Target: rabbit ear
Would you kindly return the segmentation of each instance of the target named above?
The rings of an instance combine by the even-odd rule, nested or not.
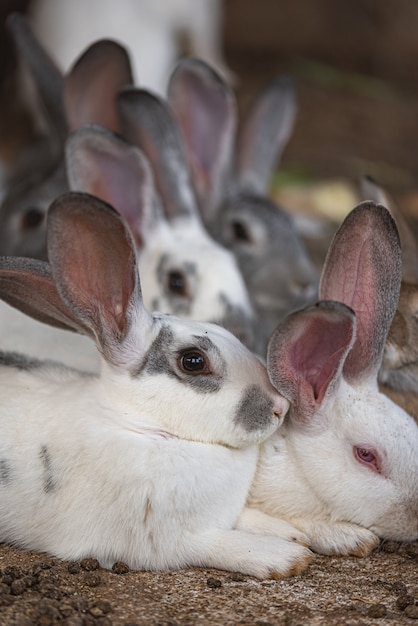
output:
[[[143,305],[134,243],[128,227],[121,216],[109,205],[87,194],[70,192],[56,199],[50,207],[48,217],[48,252],[53,277],[63,301],[84,326],[90,329],[96,340],[98,347],[107,361],[117,366],[126,365],[127,355],[122,352],[122,342],[132,333],[138,333],[149,316]],[[135,345],[135,360],[140,360],[139,346]]]
[[[267,368],[271,382],[275,387],[291,404],[291,417],[307,426],[318,413],[318,409],[323,401],[328,390],[333,388],[340,378],[343,365],[347,355],[354,341],[356,324],[354,312],[341,303],[322,301],[314,305],[289,315],[279,325],[271,337],[267,353]]]
[[[192,175],[201,210],[206,213],[208,221],[212,221],[216,210],[225,191],[226,176],[230,173],[237,120],[237,106],[233,91],[211,67],[201,60],[187,57],[179,62],[170,79],[168,90],[168,100],[181,131],[184,140],[188,162]]]
[[[91,334],[88,328],[84,327],[66,306],[58,293],[47,262],[27,258],[13,257],[0,257],[0,298],[12,306],[37,320],[58,328],[77,331],[83,334]]]
[[[12,13],[6,20],[15,45],[22,58],[29,69],[44,108],[43,112],[46,116],[53,131],[52,138],[60,148],[67,134],[67,126],[63,106],[64,76],[36,38],[26,18],[18,13]]]
[[[199,220],[194,192],[191,182],[184,149],[178,128],[167,104],[146,90],[141,90],[133,88],[126,88],[119,93],[118,105],[124,136],[143,151],[150,162],[154,174],[157,190],[161,198],[167,218],[172,219],[178,217],[192,217]]]
[[[357,339],[345,363],[344,372],[348,379],[359,382],[368,378],[376,378],[381,361],[385,342],[398,302],[402,270],[401,251],[396,224],[387,209],[371,202],[363,202],[350,212],[334,236],[326,258],[320,282],[319,295],[320,299],[333,299],[344,303],[355,311],[357,318]]]
[[[116,132],[120,129],[119,121],[116,109],[116,94],[122,87],[133,83],[132,71],[129,57],[126,49],[114,41],[103,39],[92,44],[75,63],[65,78],[64,101],[70,130],[74,130],[86,124],[98,124]]]
[[[364,176],[361,180],[361,185],[362,195],[365,200],[371,200],[384,206],[389,210],[396,223],[398,230],[401,244],[403,280],[413,284],[418,284],[418,245],[414,235],[407,222],[393,200],[385,190],[375,181],[369,176]]]
[[[164,219],[155,196],[152,174],[148,163],[141,151],[102,127],[92,125],[83,127],[71,134],[66,144],[66,160],[69,185],[72,190],[86,192],[99,198],[116,208],[129,224],[138,246],[142,246],[157,219]]]
[[[280,76],[266,87],[259,95],[253,105],[244,123],[239,135],[237,151],[237,171],[238,181],[241,187],[256,193],[266,194],[269,189],[270,178],[293,129],[296,112],[296,99],[294,85],[290,78],[286,76]]]

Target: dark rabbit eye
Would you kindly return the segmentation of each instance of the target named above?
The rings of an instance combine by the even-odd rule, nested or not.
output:
[[[185,277],[183,273],[177,270],[173,270],[168,273],[168,287],[170,292],[176,295],[183,296],[187,296],[187,282]]]
[[[207,363],[206,357],[198,351],[192,350],[183,354],[180,358],[180,366],[185,372],[190,373],[205,374],[209,373],[209,369]]]
[[[242,222],[236,221],[235,221],[231,224],[233,236],[235,240],[240,241],[246,242],[250,242],[251,239],[248,230]]]
[[[44,219],[44,215],[43,211],[35,207],[30,207],[25,213],[22,218],[22,226],[23,230],[32,230],[38,227],[42,223]]]

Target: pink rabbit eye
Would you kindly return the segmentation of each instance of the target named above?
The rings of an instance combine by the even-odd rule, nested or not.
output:
[[[373,448],[366,447],[354,447],[354,454],[356,459],[361,463],[369,467],[374,471],[381,473],[380,462],[377,452]]]

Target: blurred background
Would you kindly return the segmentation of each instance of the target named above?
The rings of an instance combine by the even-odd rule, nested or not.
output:
[[[295,130],[285,150],[277,174],[272,182],[272,193],[292,210],[317,211],[338,221],[355,204],[359,177],[364,174],[372,175],[395,196],[407,216],[418,214],[418,36],[418,3],[413,0],[259,0],[221,0],[216,18],[220,65],[224,64],[234,83],[240,110],[244,113],[255,93],[278,73],[287,73],[296,80],[299,106]],[[33,121],[16,89],[16,62],[4,23],[9,12],[18,11],[36,14],[35,0],[2,0],[0,13],[0,158],[11,161],[32,131]],[[196,53],[196,44],[181,19],[174,27],[179,37],[175,54]],[[171,0],[159,0],[158,7],[172,7]],[[72,5],[71,0],[52,0],[57,5]],[[114,0],[115,8],[121,12],[124,2]]]

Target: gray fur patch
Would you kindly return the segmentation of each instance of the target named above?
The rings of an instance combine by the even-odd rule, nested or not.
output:
[[[43,365],[44,361],[24,355],[19,353],[13,352],[0,352],[0,366],[4,366],[13,367],[17,369],[26,371],[37,368]]]
[[[208,358],[210,358],[210,352],[216,358],[217,364],[217,373],[207,374],[186,374],[175,368],[173,361],[169,359],[170,353],[173,358],[179,357],[185,349],[193,350],[193,345],[184,346],[176,352],[173,352],[174,340],[174,334],[168,326],[163,326],[147,353],[141,366],[131,374],[134,377],[138,376],[144,371],[149,374],[154,375],[164,374],[177,380],[181,383],[191,387],[197,391],[203,393],[213,393],[219,391],[222,386],[222,382],[226,368],[226,363],[222,357],[218,348],[208,337],[194,335],[193,338],[196,348],[208,354]]]
[[[0,485],[6,485],[10,484],[11,480],[11,469],[10,465],[7,461],[6,459],[0,459]]]
[[[241,426],[248,432],[257,431],[255,430],[263,429],[268,425],[272,418],[273,401],[261,388],[256,385],[252,385],[246,388],[242,399],[239,405],[235,416],[234,421]]]
[[[51,456],[47,447],[48,446],[42,446],[39,454],[43,467],[44,472],[43,479],[43,484],[44,492],[48,494],[55,492],[57,486],[53,474],[51,460]]]
[[[245,345],[250,348],[253,348],[255,339],[254,334],[253,322],[246,314],[241,307],[232,304],[224,293],[220,293],[219,299],[225,312],[221,320],[214,320],[214,323],[221,325],[233,334]]]

